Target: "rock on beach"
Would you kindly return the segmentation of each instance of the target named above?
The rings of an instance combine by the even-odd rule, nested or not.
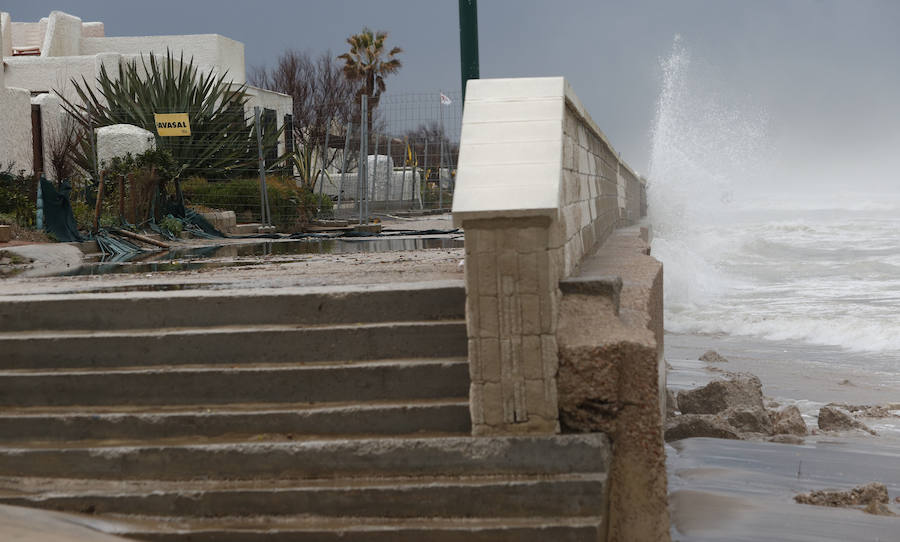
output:
[[[818,417],[818,427],[823,430],[830,431],[842,431],[854,429],[865,431],[873,435],[878,434],[860,421],[855,419],[849,414],[839,408],[831,406],[825,406],[820,409]]]

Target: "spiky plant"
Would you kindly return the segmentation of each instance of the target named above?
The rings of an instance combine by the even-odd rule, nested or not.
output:
[[[248,98],[245,85],[233,86],[226,74],[202,73],[191,59],[185,63],[183,55],[177,59],[168,50],[165,59],[158,60],[155,54],[142,55],[140,59],[118,64],[117,74],[112,77],[103,65],[95,82],[71,80],[79,99],[71,101],[58,92],[64,108],[88,134],[95,128],[117,124],[131,124],[155,133],[157,149],[168,151],[179,165],[183,165],[183,176],[201,176],[214,180],[236,177],[255,170],[258,154],[255,124],[248,125],[244,116],[244,108]],[[154,113],[188,113],[192,135],[179,137],[161,137],[156,134]],[[87,171],[96,171],[89,138],[85,138],[77,157],[78,165]],[[275,148],[281,132],[273,130],[264,134],[263,149]]]
[[[350,52],[338,56],[344,63],[343,71],[346,78],[351,81],[357,81],[363,83],[357,93],[357,97],[367,94],[369,107],[367,122],[370,133],[372,125],[372,112],[378,105],[381,95],[386,90],[385,77],[396,72],[402,67],[402,63],[396,56],[404,51],[399,47],[393,47],[390,51],[386,51],[385,42],[389,34],[384,31],[373,32],[369,27],[364,27],[362,32],[351,36],[346,40],[350,47]]]

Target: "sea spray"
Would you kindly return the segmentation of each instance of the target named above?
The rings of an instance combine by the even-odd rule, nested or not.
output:
[[[738,91],[726,88],[715,76],[715,70],[692,58],[681,39],[676,39],[671,54],[661,62],[662,84],[653,131],[648,193],[650,219],[655,233],[651,251],[665,265],[666,330],[678,333],[725,334],[839,347],[849,351],[877,353],[862,370],[890,374],[900,369],[900,219],[896,211],[899,198],[880,198],[871,192],[836,196],[811,185],[806,199],[789,198],[782,193],[768,194],[759,185],[772,186],[770,164],[778,162],[766,136],[766,114]]]
[[[653,252],[666,265],[665,288],[667,307],[671,312],[705,302],[735,284],[716,270],[716,255],[729,241],[708,230],[709,225],[726,221],[731,211],[735,189],[741,185],[753,186],[754,180],[765,174],[765,116],[760,109],[726,100],[726,92],[714,76],[714,71],[694,61],[680,37],[676,36],[670,55],[661,60],[662,82],[654,126],[651,132],[652,141],[648,191],[649,213],[654,232]]]

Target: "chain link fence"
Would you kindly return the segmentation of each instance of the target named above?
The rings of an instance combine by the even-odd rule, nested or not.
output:
[[[105,220],[111,224],[122,221],[139,226],[148,222],[158,223],[168,215],[185,212],[180,206],[202,213],[233,211],[238,223],[255,223],[287,232],[297,231],[311,222],[333,220],[362,224],[384,215],[406,216],[447,211],[452,205],[458,159],[462,106],[458,92],[384,95],[375,103],[364,96],[359,103],[316,103],[311,125],[299,125],[286,103],[240,107],[211,123],[192,125],[189,136],[148,136],[146,132],[108,134],[101,127],[79,142],[82,160],[77,166],[88,175],[73,187],[72,202],[78,224],[94,230]],[[120,148],[151,151],[122,160]],[[178,111],[192,118],[205,118],[202,111]],[[123,119],[135,112],[121,111]]]
[[[452,203],[458,157],[461,120],[461,106],[458,94],[437,92],[430,94],[409,94],[385,96],[374,107],[370,100],[364,98],[350,118],[326,120],[327,129],[313,135],[304,132],[304,128],[294,126],[296,153],[304,162],[293,169],[298,183],[315,191],[321,198],[331,201],[331,209],[320,209],[317,218],[331,218],[362,222],[378,215],[411,214],[448,210]]]

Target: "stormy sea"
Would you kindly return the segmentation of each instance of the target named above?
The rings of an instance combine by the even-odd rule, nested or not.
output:
[[[653,134],[648,193],[653,255],[664,264],[666,359],[670,366],[667,385],[674,391],[695,388],[728,373],[748,372],[760,377],[768,403],[776,408],[797,405],[811,433],[799,444],[691,438],[668,445],[670,497],[673,515],[673,540],[900,540],[900,518],[867,515],[856,509],[837,509],[795,504],[794,494],[824,488],[847,489],[875,481],[886,485],[896,514],[900,495],[900,194],[874,190],[861,179],[848,179],[840,188],[775,170],[773,157],[779,153],[768,133],[771,120],[762,107],[729,98],[698,67],[678,38],[670,56],[662,61],[662,85]],[[829,403],[882,406],[887,414],[864,421],[878,436],[856,431],[833,433],[817,429],[818,410]],[[710,364],[697,358],[708,349],[727,357],[728,363]]]

